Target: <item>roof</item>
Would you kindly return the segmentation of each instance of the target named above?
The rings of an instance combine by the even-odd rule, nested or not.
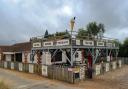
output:
[[[7,52],[11,52],[12,49],[11,46],[0,46],[0,51]]]
[[[30,51],[31,49],[31,43],[29,42],[25,42],[21,43],[17,43],[13,45],[8,46],[10,45],[6,46],[0,46],[0,50],[3,52],[17,52],[26,51]]]
[[[17,43],[13,45],[13,51],[17,51],[15,52],[22,51],[30,51],[31,49],[31,43],[29,42],[25,42],[23,43]]]

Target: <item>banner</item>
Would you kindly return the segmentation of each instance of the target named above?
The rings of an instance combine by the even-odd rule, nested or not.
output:
[[[97,42],[97,46],[104,46],[104,42]]]
[[[60,40],[56,42],[56,46],[58,46],[69,45],[69,40]]]
[[[51,41],[49,42],[45,42],[44,41],[43,46],[53,46],[53,42]]]
[[[94,41],[91,41],[83,40],[83,45],[90,46],[94,46]]]
[[[33,43],[33,47],[41,47],[41,43],[39,42],[35,42],[37,43]]]

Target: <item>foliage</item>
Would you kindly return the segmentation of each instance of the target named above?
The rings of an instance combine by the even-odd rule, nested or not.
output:
[[[78,33],[76,37],[77,38],[79,38],[86,39],[88,35],[87,29],[86,31],[84,28],[80,28],[78,31]]]
[[[98,34],[99,30],[98,26],[97,26],[96,22],[92,22],[87,25],[87,30],[88,34],[90,34],[96,36]]]
[[[44,38],[47,38],[49,34],[48,31],[49,30],[46,30],[44,36]]]
[[[118,45],[120,46],[119,52],[119,55],[117,56],[122,57],[128,57],[128,38],[126,38],[123,43],[123,44]]]
[[[70,35],[68,31],[66,30],[63,32],[57,32],[53,34],[49,34],[47,38],[50,39],[55,39],[56,38],[57,39],[70,38]]]
[[[93,38],[94,36],[103,35],[100,33],[104,33],[105,31],[104,24],[100,23],[98,24],[95,22],[91,22],[87,25],[86,29],[82,28],[79,29],[78,32],[77,38],[84,38],[88,36],[90,37],[88,38]]]

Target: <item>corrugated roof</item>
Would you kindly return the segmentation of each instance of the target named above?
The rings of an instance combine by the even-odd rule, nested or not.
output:
[[[3,46],[5,45],[1,46],[0,47],[1,51],[4,52],[15,52],[13,51],[17,52],[26,51],[30,51],[31,49],[31,43],[29,42],[25,42],[21,43],[17,43],[13,45],[9,46]]]

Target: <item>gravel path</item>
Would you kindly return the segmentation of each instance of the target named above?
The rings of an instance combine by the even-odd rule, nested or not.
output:
[[[13,70],[0,69],[0,81],[2,80],[11,87],[13,88],[11,89],[128,89],[128,66],[123,66],[122,68],[114,70],[115,71],[108,72],[103,75],[96,76],[96,77],[91,80],[87,80],[79,83],[80,84],[70,84],[63,82],[58,81],[56,80],[52,80],[45,78],[42,77],[37,75],[24,73],[23,72],[11,71]]]

